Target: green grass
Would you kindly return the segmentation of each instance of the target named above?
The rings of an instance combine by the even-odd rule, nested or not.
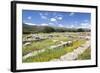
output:
[[[23,55],[24,55],[30,52],[37,50],[43,49],[49,46],[55,44],[51,41],[53,40],[48,39],[46,40],[45,40],[37,42],[33,42],[31,45],[23,47]]]
[[[73,46],[66,47],[64,48],[67,53],[70,52],[71,52],[75,49],[77,49],[80,45],[85,43],[87,41],[85,40],[81,40],[73,42]]]
[[[34,42],[36,41],[32,42],[32,44],[31,45],[23,47],[22,52],[23,52],[23,56],[33,51],[47,48],[53,45],[61,44],[60,43],[60,41],[67,41],[67,38],[63,37],[55,37],[57,38],[48,39],[40,41]],[[53,42],[53,40],[59,40],[57,42]]]
[[[52,59],[60,58],[58,57],[61,56],[61,55],[66,53],[65,52],[62,48],[56,48],[58,49],[50,50],[49,49],[47,50],[43,53],[41,53],[34,57],[30,57],[22,61],[25,62],[43,62],[50,61]]]
[[[39,54],[35,56],[29,57],[28,58],[23,60],[23,62],[28,62],[26,63],[35,62],[45,62],[49,61],[53,59],[58,59],[63,55],[69,52],[71,52],[82,44],[85,43],[85,40],[81,40],[73,42],[73,45],[64,47],[57,48],[52,50],[48,49],[44,52],[43,53],[39,53]]]
[[[91,59],[91,49],[89,48],[85,50],[82,54],[78,56],[78,60],[86,60]]]

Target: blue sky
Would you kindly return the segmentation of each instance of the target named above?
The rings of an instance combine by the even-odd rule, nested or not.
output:
[[[82,13],[76,12],[62,12],[48,11],[43,11],[29,10],[23,10],[22,13],[22,22],[29,25],[45,26],[52,26],[57,27],[55,26],[59,27],[74,28],[90,28],[91,24],[91,14],[89,13],[84,13],[80,12]]]

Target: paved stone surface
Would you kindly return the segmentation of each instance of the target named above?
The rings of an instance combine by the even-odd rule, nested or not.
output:
[[[87,42],[76,49],[72,52],[66,54],[60,57],[60,59],[54,59],[50,61],[63,61],[66,60],[64,61],[69,60],[74,60],[78,58],[78,55],[82,54],[90,45],[90,41],[87,41]],[[24,56],[23,55],[23,59],[25,59],[32,56],[35,56],[40,53],[45,52],[46,49],[42,49],[42,50],[35,51],[28,54]],[[51,47],[53,47],[52,45]],[[66,42],[65,41],[65,43],[66,43]]]
[[[86,43],[76,49],[72,52],[66,54],[60,57],[60,59],[55,59],[50,61],[67,61],[74,60],[78,58],[78,55],[82,54],[90,45],[90,41],[87,41]]]
[[[29,53],[24,56],[23,55],[23,59],[25,59],[29,57],[38,55],[38,54],[46,51],[46,49],[41,49],[43,50],[34,51]],[[69,42],[64,42],[61,44],[49,46],[51,47],[48,49],[53,49],[63,46]],[[68,41],[71,42],[73,41]]]

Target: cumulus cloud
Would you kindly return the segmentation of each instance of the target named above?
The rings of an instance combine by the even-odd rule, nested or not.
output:
[[[42,19],[47,19],[47,17],[45,16],[41,16]]]
[[[42,24],[40,25],[42,26],[48,26],[48,24],[44,23]]]
[[[38,25],[36,24],[30,23],[26,23],[24,24],[31,25]]]
[[[62,20],[62,17],[58,17],[59,20]]]
[[[26,18],[30,20],[30,19],[33,17],[29,16]]]
[[[41,18],[43,19],[47,19],[47,16],[41,13],[40,14]]]
[[[58,20],[62,20],[63,18],[63,16],[61,15],[56,15],[54,18]]]
[[[56,18],[51,18],[50,21],[56,21]]]

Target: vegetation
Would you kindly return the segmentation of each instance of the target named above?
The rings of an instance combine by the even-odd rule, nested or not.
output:
[[[78,60],[86,60],[91,59],[91,49],[89,48],[85,50],[82,54],[78,56]]]
[[[59,59],[61,56],[73,51],[74,50],[86,42],[86,39],[82,39],[82,35],[84,35],[86,31],[87,33],[88,31],[87,35],[90,31],[90,29],[80,28],[79,29],[69,28],[54,27],[46,26],[33,26],[25,24],[23,24],[23,37],[21,38],[24,38],[28,36],[29,40],[30,38],[35,39],[41,39],[41,37],[45,38],[46,36],[46,39],[35,41],[32,40],[29,45],[24,46],[24,43],[25,45],[27,41],[23,41],[23,45],[22,54],[23,57],[28,54],[31,53],[35,54],[34,53],[34,51],[38,51],[44,49],[45,49],[45,51],[37,54],[33,56],[30,56],[25,59],[21,60],[25,63],[36,62],[45,62],[50,61],[54,59]],[[91,53],[90,49],[87,49],[85,52],[80,55],[79,54],[78,60],[90,59],[91,58],[91,54],[89,53]],[[66,42],[68,41],[72,41],[73,43],[71,45],[63,46],[52,49],[49,48],[52,46],[53,46],[63,43],[61,42]],[[29,36],[32,35],[34,36]],[[75,40],[77,41],[74,41]]]
[[[55,32],[55,29],[51,27],[47,26],[45,26],[45,28],[40,32],[47,33]]]
[[[26,59],[22,61],[25,62],[44,62],[49,61],[53,59],[58,59],[63,55],[69,52],[71,52],[79,46],[84,43],[85,43],[85,40],[79,40],[81,41],[77,41],[73,42],[73,45],[69,46],[63,47],[52,49],[48,49],[44,52],[43,53],[39,53],[39,54],[35,56],[29,57]]]
[[[60,27],[56,27],[44,26],[36,26],[28,25],[23,23],[23,34],[37,33],[46,33],[59,32],[90,32],[90,29],[82,28],[74,29],[76,28],[66,28],[62,27],[64,28]]]
[[[60,44],[59,42],[61,41],[65,41],[69,40],[65,37],[62,36],[58,37],[54,37],[50,39],[48,39],[41,41],[33,41],[32,44],[27,46],[23,47],[22,52],[23,52],[23,56],[29,53],[30,52],[37,50],[44,49],[50,47],[50,46]],[[54,40],[59,40],[56,42],[52,41]],[[43,35],[42,33],[41,35]]]

